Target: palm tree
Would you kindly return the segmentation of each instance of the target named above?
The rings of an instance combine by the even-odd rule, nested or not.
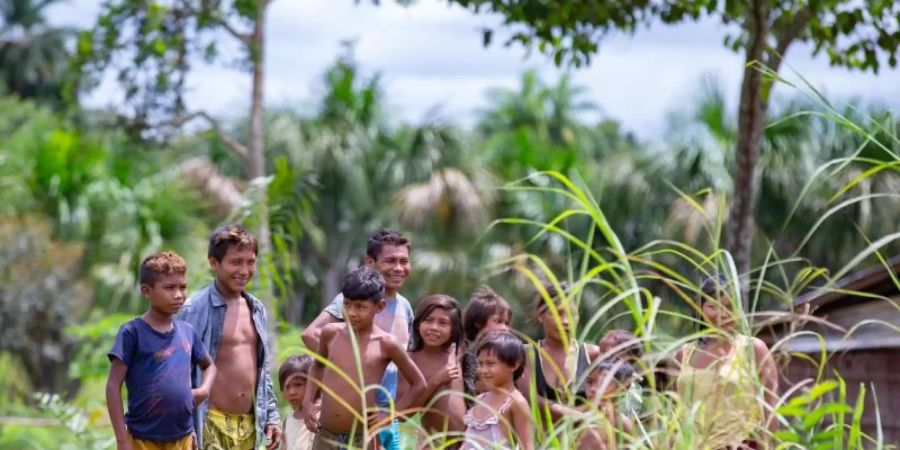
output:
[[[49,26],[45,17],[47,9],[59,0],[0,0],[0,68],[0,80],[10,92],[24,98],[29,98],[56,104],[62,100],[63,86],[70,55],[65,43],[72,33],[70,29]]]

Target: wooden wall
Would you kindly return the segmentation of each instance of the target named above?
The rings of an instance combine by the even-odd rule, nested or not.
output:
[[[861,382],[866,385],[866,400],[863,418],[864,431],[874,435],[876,428],[876,416],[874,395],[872,389],[877,397],[882,430],[886,443],[900,446],[900,349],[882,349],[880,350],[865,350],[834,354],[824,373],[831,374],[836,370],[844,379],[847,385],[847,393],[848,403],[853,404],[858,394]],[[793,357],[784,374],[792,385],[808,378],[813,378],[817,375],[815,368],[804,360]],[[782,389],[789,387],[782,378]]]

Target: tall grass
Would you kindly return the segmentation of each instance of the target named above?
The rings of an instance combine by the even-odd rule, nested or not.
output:
[[[676,350],[707,335],[725,333],[700,319],[700,281],[716,273],[730,280],[727,287],[739,334],[752,336],[775,321],[788,324],[770,345],[782,371],[791,358],[804,359],[816,368],[817,377],[787,386],[783,377],[774,407],[767,404],[761,382],[754,377],[759,405],[779,423],[774,433],[760,426],[753,433],[771,448],[792,449],[834,449],[889,448],[879,425],[868,435],[861,424],[867,396],[877,397],[871,386],[862,385],[855,399],[848,396],[846,382],[836,373],[825,372],[832,355],[827,352],[823,336],[818,354],[791,354],[784,350],[791,339],[815,333],[801,329],[806,321],[825,321],[792,308],[793,297],[815,285],[822,292],[834,290],[836,281],[864,263],[876,260],[887,266],[883,250],[900,239],[900,232],[867,239],[869,243],[834,273],[793,255],[781,255],[771,248],[751,274],[739,274],[729,254],[721,248],[726,204],[722,200],[716,215],[703,224],[711,251],[703,251],[679,241],[658,239],[634,249],[625,249],[600,205],[582,180],[549,170],[512,182],[503,189],[518,194],[564,198],[567,207],[545,221],[517,218],[500,218],[491,225],[533,228],[532,243],[552,235],[565,241],[568,259],[564,271],[556,270],[535,254],[525,253],[495,261],[488,268],[489,275],[510,274],[535,286],[561,330],[559,302],[550,301],[544,285],[547,281],[567,297],[560,303],[570,317],[586,310],[564,340],[588,344],[605,330],[625,323],[639,339],[645,354],[639,368],[646,382],[643,413],[631,434],[618,431],[619,448],[704,449],[704,436],[695,426],[698,408],[681,400],[657,374],[660,368],[678,366],[672,357]],[[897,192],[852,194],[854,186],[881,173],[900,170],[900,158],[894,150],[900,139],[880,123],[854,124],[808,85],[824,112],[815,112],[865,137],[865,145],[873,145],[885,154],[881,159],[859,156],[860,150],[822,166],[797,197],[797,206],[818,182],[844,180],[827,204],[827,209],[797,248],[802,249],[824,221],[858,202],[900,199]],[[548,424],[545,411],[533,407],[534,422],[546,424],[534,439],[539,449],[575,448],[583,430],[603,427],[603,416],[595,407],[579,417],[566,417]],[[413,420],[407,422],[407,449],[426,442],[436,448],[447,448],[458,436],[430,434]],[[706,218],[700,195],[678,192],[682,200]],[[868,166],[855,177],[840,177],[849,164]],[[900,333],[897,327],[874,318],[865,323],[887,326]],[[339,370],[326,360],[302,349],[333,370]],[[392,415],[409,416],[419,411],[391,411]],[[566,292],[559,288],[563,280],[572,287]],[[520,335],[527,344],[536,344],[530,336]],[[360,397],[374,386],[360,388]],[[776,305],[774,309],[764,310],[762,305]],[[363,432],[370,436],[372,431],[363,425]],[[532,405],[536,388],[531,384]],[[576,407],[571,398],[567,406]],[[895,274],[892,281],[900,286]]]

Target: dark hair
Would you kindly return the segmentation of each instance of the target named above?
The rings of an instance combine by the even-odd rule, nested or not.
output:
[[[283,392],[285,383],[289,377],[296,374],[300,374],[305,377],[309,372],[313,362],[312,358],[307,355],[291,355],[281,364],[278,375],[280,388]]]
[[[563,281],[558,282],[559,289],[552,282],[548,282],[543,285],[544,290],[548,293],[546,299],[539,289],[532,297],[532,310],[535,314],[539,314],[542,310],[547,308],[547,303],[548,299],[554,301],[554,305],[560,304],[565,297],[565,296],[570,294],[570,288],[567,282]]]
[[[186,263],[182,257],[173,252],[159,252],[148,256],[142,261],[139,271],[139,284],[154,285],[161,275],[177,274],[184,275],[187,271]]]
[[[624,360],[616,358],[606,358],[598,363],[591,371],[591,373],[606,371],[611,371],[614,379],[621,382],[625,382],[631,380],[635,374],[635,369],[630,363]]]
[[[368,300],[376,303],[384,298],[384,292],[385,284],[383,276],[375,270],[367,266],[361,266],[347,274],[344,280],[342,291],[343,297],[347,300]]]
[[[221,263],[230,247],[249,247],[253,249],[254,254],[258,254],[258,243],[256,237],[240,224],[228,224],[215,229],[210,236],[208,250],[208,257],[214,258]]]
[[[499,313],[511,314],[511,310],[509,305],[506,300],[497,294],[489,286],[479,286],[472,295],[465,310],[463,323],[466,338],[469,342],[475,340],[481,330],[492,316]]]
[[[368,238],[366,251],[366,255],[376,260],[384,246],[406,246],[409,251],[410,249],[410,244],[408,239],[400,233],[396,231],[387,229],[384,229],[377,232]]]
[[[412,342],[409,351],[414,352],[422,349],[424,343],[419,330],[422,321],[428,317],[434,309],[443,309],[447,311],[450,317],[451,325],[451,336],[446,345],[455,344],[459,347],[463,332],[461,315],[458,302],[452,297],[441,294],[437,294],[426,297],[417,308],[413,324]]]
[[[699,289],[702,294],[700,300],[701,306],[707,299],[707,297],[717,298],[721,292],[725,291],[729,287],[730,283],[724,275],[716,273],[703,280]]]
[[[614,341],[613,346],[614,347],[624,346],[616,353],[626,356],[631,356],[635,358],[641,358],[643,354],[643,349],[638,340],[631,332],[621,329],[613,329],[608,332],[601,338],[601,342],[609,338]]]
[[[491,332],[478,341],[475,354],[479,355],[483,352],[493,352],[499,360],[509,367],[518,366],[513,374],[514,380],[518,380],[524,371],[525,351],[523,344],[517,337],[508,332]]]

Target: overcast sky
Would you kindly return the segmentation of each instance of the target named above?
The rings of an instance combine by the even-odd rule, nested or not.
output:
[[[485,107],[485,91],[493,87],[515,88],[522,73],[529,68],[538,69],[546,81],[554,81],[559,73],[547,57],[533,53],[529,58],[521,47],[503,47],[499,41],[486,49],[481,44],[481,28],[499,23],[497,17],[477,16],[443,1],[419,0],[412,7],[402,7],[389,0],[376,7],[364,0],[358,6],[353,0],[276,0],[270,8],[265,87],[269,105],[306,105],[321,88],[321,74],[341,51],[341,42],[350,39],[356,42],[355,53],[364,72],[381,74],[391,113],[404,120],[418,123],[435,116],[464,125],[471,124],[480,108]],[[603,43],[590,68],[574,71],[574,83],[587,88],[587,99],[598,105],[603,116],[621,120],[627,128],[646,138],[658,137],[664,127],[664,114],[692,100],[704,74],[717,75],[726,87],[729,101],[735,109],[743,58],[721,46],[726,29],[714,21],[672,27],[656,26],[632,36],[618,35]],[[829,67],[825,57],[812,58],[808,47],[795,46],[789,50],[787,63],[835,101],[855,97],[900,108],[900,70],[883,70],[878,76]],[[235,117],[244,113],[249,90],[249,76],[222,65],[197,67],[189,80],[188,107],[204,109],[222,117]],[[64,0],[51,11],[51,22],[86,27],[93,23],[100,0]],[[105,82],[87,101],[95,105],[115,105],[121,94],[112,82]],[[778,86],[778,94],[789,94],[787,86]],[[789,66],[782,71],[789,76]]]

